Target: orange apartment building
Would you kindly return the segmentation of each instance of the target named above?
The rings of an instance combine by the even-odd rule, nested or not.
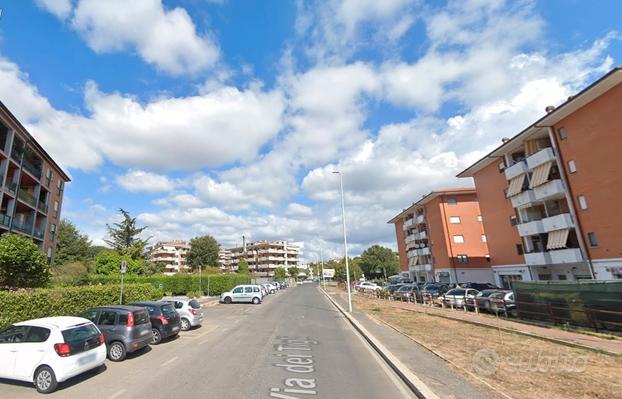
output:
[[[56,246],[56,234],[59,223],[65,183],[71,180],[1,101],[0,104],[0,234],[9,233],[18,233],[31,238],[46,255],[49,263],[53,262]]]
[[[492,282],[493,278],[488,253],[487,239],[481,220],[477,196],[474,188],[458,188],[452,189],[433,191],[387,222],[395,224],[400,262],[403,271],[408,271],[414,281],[434,281],[452,283],[477,282]]]
[[[619,158],[622,147],[622,68],[618,67],[558,107],[547,107],[547,114],[511,139],[505,139],[502,145],[458,175],[474,179],[487,234],[493,272],[497,284],[507,286],[511,280],[567,280],[590,279],[606,280],[622,278],[622,214],[618,207],[622,193],[622,167]]]

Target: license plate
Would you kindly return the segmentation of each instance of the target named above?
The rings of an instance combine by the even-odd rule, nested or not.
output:
[[[96,354],[94,353],[87,355],[79,359],[78,362],[79,365],[84,365],[93,362],[96,358]]]

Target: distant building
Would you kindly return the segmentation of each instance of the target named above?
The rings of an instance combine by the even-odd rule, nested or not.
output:
[[[56,246],[57,229],[61,219],[61,210],[65,183],[71,181],[66,174],[8,109],[4,104],[0,101],[0,235],[9,232],[24,235],[32,239],[47,257],[48,263],[53,263]]]
[[[219,249],[219,264],[221,271],[226,272],[228,272],[237,270],[237,268],[234,269],[233,264],[233,259],[232,261],[233,256],[232,252],[228,249],[224,248],[221,246]]]
[[[449,283],[480,282],[493,282],[493,277],[489,261],[487,240],[481,220],[479,205],[474,187],[450,189],[434,191],[404,210],[388,222],[395,224],[398,243],[398,253],[402,270],[408,272],[413,280],[421,282],[434,281]]]
[[[231,262],[231,266],[232,270],[237,270],[241,259],[246,259],[249,265],[249,270],[257,275],[266,277],[274,275],[274,269],[281,267],[288,269],[291,267],[300,267],[301,261],[301,252],[299,246],[290,242],[280,240],[272,241],[260,240],[262,241],[250,242],[244,246],[229,249],[232,255]]]
[[[190,249],[190,245],[188,242],[180,240],[173,240],[171,241],[164,241],[158,242],[151,248],[149,256],[151,261],[160,264],[164,265],[164,273],[176,273],[180,271],[189,269],[186,262],[187,253]]]

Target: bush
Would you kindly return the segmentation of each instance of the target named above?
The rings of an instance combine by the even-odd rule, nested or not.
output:
[[[143,276],[127,275],[124,277],[124,281],[129,284],[150,284],[162,294],[169,293],[172,295],[185,295],[190,292],[199,292],[203,295],[207,294],[208,284],[208,275],[203,275],[200,279],[198,274],[177,274],[172,276],[162,275]],[[227,291],[237,285],[250,283],[250,276],[237,274],[211,274],[209,277],[209,295],[219,295],[223,292]],[[101,285],[118,284],[120,281],[120,276],[96,275],[90,275],[83,283],[89,285]],[[54,280],[54,284],[58,286],[68,286],[76,284],[81,282],[75,281],[65,280]]]
[[[0,288],[5,287],[10,289],[21,288],[29,288],[45,286],[48,282],[50,277],[50,269],[45,256],[37,247],[32,240],[17,234],[4,234],[0,239]]]
[[[118,283],[109,285],[53,288],[38,289],[9,292],[0,292],[0,327],[6,326],[14,322],[43,317],[69,315],[76,315],[90,307],[114,304],[119,303],[120,287]],[[124,289],[124,303],[145,300],[156,300],[161,298],[161,293],[150,284],[125,284]]]

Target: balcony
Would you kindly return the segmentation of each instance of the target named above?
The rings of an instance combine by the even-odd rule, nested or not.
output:
[[[41,178],[42,172],[41,168],[36,166],[28,160],[24,159],[22,163],[22,167],[38,179],[40,179]]]
[[[543,227],[546,232],[568,228],[574,228],[575,226],[572,216],[568,213],[565,213],[554,216],[549,217],[541,220]]]
[[[533,189],[535,196],[535,200],[542,201],[555,198],[561,198],[565,196],[565,188],[563,183],[560,179],[556,179],[548,182]]]
[[[526,160],[528,169],[532,169],[547,162],[554,161],[555,159],[555,153],[551,147],[548,147],[541,150],[530,156]]]
[[[47,213],[48,209],[48,205],[44,202],[39,201],[37,207],[41,212],[46,213]]]
[[[568,248],[566,249],[553,250],[549,252],[551,263],[556,264],[573,263],[577,263],[585,261],[579,248]]]
[[[45,230],[44,226],[43,228],[35,228],[34,233],[34,237],[38,238],[42,240],[44,239]]]
[[[405,237],[405,242],[408,243],[415,240],[415,235],[413,234],[411,234]]]
[[[28,192],[23,190],[19,190],[18,194],[18,198],[24,202],[30,205],[34,208],[36,203],[34,196]]]
[[[10,225],[11,217],[8,215],[4,214],[0,214],[0,225],[1,225],[8,228]]]
[[[406,244],[406,249],[409,250],[416,247],[417,243],[415,241],[411,241],[407,243]]]
[[[17,189],[17,185],[16,183],[7,181],[7,182],[5,185],[6,190],[14,195],[15,195]]]
[[[13,224],[13,229],[30,235],[31,234],[33,225],[32,222],[23,222],[17,219],[14,219]]]
[[[419,255],[417,255],[417,251],[416,249],[412,249],[407,252],[407,256],[410,258],[411,257],[415,257]]]
[[[426,231],[422,231],[418,233],[418,238],[416,239],[424,240],[428,238],[427,236],[427,232]]]
[[[526,190],[512,197],[511,198],[511,202],[513,207],[516,208],[524,206],[532,203],[536,201],[536,199],[535,194],[533,190]]]
[[[413,225],[414,221],[412,218],[410,219],[409,219],[403,223],[403,230],[407,230],[409,227]]]
[[[517,226],[519,234],[522,237],[546,233],[542,220],[533,221],[519,224]]]
[[[525,261],[527,265],[544,265],[551,264],[551,258],[549,252],[532,252],[530,253],[525,253],[524,255]]]
[[[416,218],[416,222],[417,224],[424,223],[425,221],[425,216],[423,215],[418,215]]]
[[[425,247],[417,249],[417,253],[419,256],[423,256],[430,255],[430,248],[428,247]]]
[[[527,173],[527,165],[525,161],[521,161],[505,169],[504,172],[507,180],[511,180],[513,178],[522,174]]]
[[[20,163],[23,155],[23,149],[18,148],[14,143],[12,150],[11,151],[11,158],[17,162],[18,163]]]

